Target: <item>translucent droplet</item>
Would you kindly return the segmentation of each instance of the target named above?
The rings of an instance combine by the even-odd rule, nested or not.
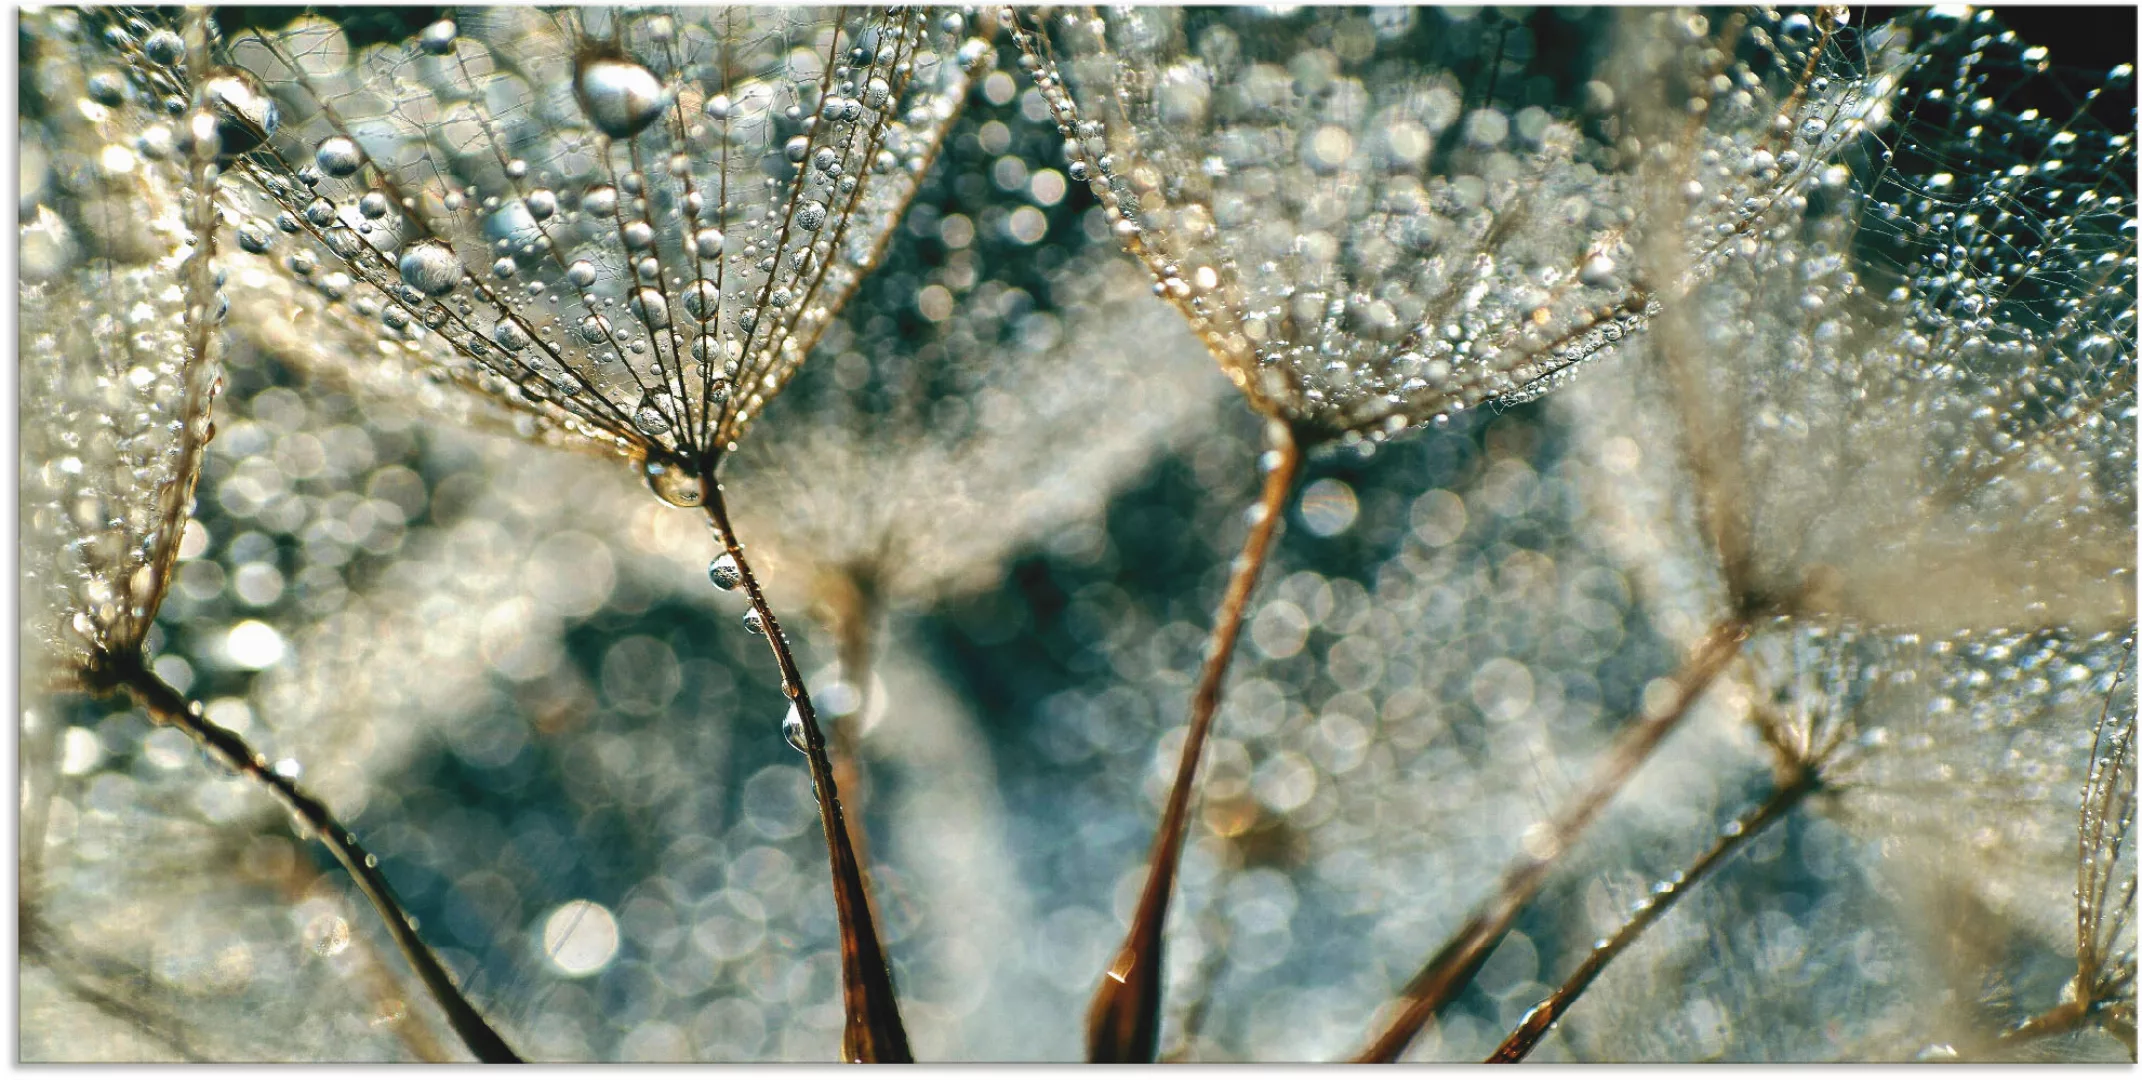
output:
[[[155,63],[168,66],[175,63],[184,55],[185,47],[183,39],[175,32],[167,28],[155,31],[144,40],[142,47],[144,54]]]
[[[699,479],[680,465],[650,458],[643,467],[643,477],[650,489],[656,496],[672,506],[688,508],[700,506],[705,494]]]
[[[887,80],[874,76],[865,86],[862,96],[863,104],[874,110],[882,109],[888,99],[890,88]]]
[[[382,192],[372,191],[361,197],[358,204],[360,212],[366,219],[377,220],[385,217],[390,208],[389,200]]]
[[[604,58],[584,62],[576,79],[576,89],[583,111],[598,129],[613,138],[629,139],[657,119],[667,103],[663,86],[653,73],[639,64],[617,58]]]
[[[240,225],[237,231],[237,238],[242,249],[254,254],[264,254],[272,248],[273,235],[263,223],[256,221],[250,221]]]
[[[578,288],[586,289],[596,282],[597,272],[593,263],[584,259],[573,262],[567,269],[566,277],[568,282]]]
[[[808,753],[807,734],[799,710],[795,704],[791,703],[782,724],[782,733],[785,740],[799,752]]]
[[[718,312],[719,294],[712,282],[702,279],[694,282],[683,291],[682,304],[687,314],[696,321],[704,323],[712,320]]]
[[[741,585],[743,578],[738,562],[728,552],[723,552],[710,561],[708,568],[708,575],[713,584],[724,591],[732,591]]]
[[[816,232],[825,222],[828,213],[824,205],[816,201],[810,201],[805,203],[795,212],[795,224],[804,231]]]
[[[757,609],[753,608],[745,613],[743,621],[746,628],[752,635],[764,636],[766,632],[764,621]]]
[[[418,41],[421,49],[426,53],[432,55],[443,55],[453,50],[458,28],[452,19],[443,19],[429,25],[420,33]]]
[[[784,151],[787,160],[793,163],[800,163],[804,161],[809,149],[810,141],[808,136],[799,135],[792,138],[785,144]]]
[[[591,189],[585,193],[582,199],[582,207],[585,212],[598,217],[610,217],[615,213],[618,203],[618,193],[614,187],[603,185]]]
[[[506,319],[498,322],[493,328],[492,339],[495,344],[509,352],[518,352],[532,344],[530,338],[517,322],[510,319]]]
[[[202,84],[202,95],[216,118],[215,132],[220,142],[220,153],[226,155],[239,154],[258,146],[266,137],[273,134],[279,123],[279,109],[251,73],[235,68],[220,68],[211,72]]]
[[[524,202],[531,216],[538,221],[546,220],[555,214],[557,207],[557,196],[549,189],[537,189],[526,196]]]
[[[635,426],[643,433],[652,436],[658,436],[668,431],[673,424],[662,406],[662,402],[655,393],[651,393],[642,399],[634,415]]]
[[[427,296],[441,296],[453,291],[461,276],[461,266],[453,251],[441,242],[427,240],[410,245],[401,255],[398,266],[403,282]]]
[[[716,258],[722,254],[725,236],[719,228],[704,228],[693,235],[694,254],[703,259]]]
[[[635,292],[632,301],[632,307],[635,315],[641,319],[645,325],[652,329],[663,329],[671,323],[667,301],[661,291],[651,288],[642,288]]]
[[[325,174],[335,177],[347,177],[357,172],[362,163],[362,153],[354,141],[346,137],[337,135],[322,141],[316,149],[315,160],[318,166]]]

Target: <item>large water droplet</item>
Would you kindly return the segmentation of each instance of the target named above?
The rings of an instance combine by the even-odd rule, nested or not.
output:
[[[732,591],[741,585],[743,578],[739,564],[730,553],[723,552],[710,561],[708,568],[708,576],[713,584],[724,591]]]
[[[222,155],[234,155],[252,149],[276,130],[279,123],[279,109],[251,73],[236,68],[220,68],[211,72],[202,84],[202,95],[216,118],[216,129]]]
[[[583,111],[597,127],[612,138],[626,139],[635,135],[657,119],[667,104],[663,86],[651,71],[635,62],[605,57],[582,64],[576,82],[576,89]]]
[[[655,393],[649,392],[641,401],[634,415],[635,426],[644,434],[651,436],[658,436],[668,431],[673,424],[663,407],[664,401]]]
[[[712,320],[718,312],[719,293],[710,281],[700,279],[685,288],[682,299],[683,308],[691,318],[702,323]]]
[[[588,190],[582,197],[582,209],[589,214],[598,217],[610,217],[615,213],[618,202],[618,194],[615,188],[607,185],[603,185]]]
[[[785,740],[797,751],[807,753],[808,747],[806,731],[799,710],[795,704],[791,703],[782,724],[782,733]]]
[[[764,636],[766,632],[764,620],[756,608],[746,611],[743,620],[745,627],[752,635]]]
[[[874,110],[882,109],[888,98],[890,91],[889,83],[883,78],[873,77],[865,86],[862,96],[863,104]]]
[[[519,352],[531,343],[531,339],[518,323],[510,319],[500,320],[494,327],[492,337],[495,344],[509,352]]]
[[[176,32],[166,28],[155,31],[146,38],[142,46],[144,54],[155,63],[168,66],[177,62],[184,54],[185,48],[183,40]]]
[[[568,267],[566,275],[567,281],[575,287],[584,289],[594,285],[598,273],[593,263],[587,260],[577,260]]]
[[[443,55],[452,51],[458,30],[454,21],[450,19],[442,19],[427,26],[419,35],[419,45],[424,52],[431,55]]]
[[[795,224],[803,230],[815,232],[824,224],[827,216],[826,206],[814,200],[804,203],[795,213]]]
[[[320,169],[330,177],[347,177],[358,171],[362,163],[362,152],[354,141],[344,136],[333,136],[321,142],[316,149],[315,160]]]
[[[674,506],[688,508],[699,506],[705,496],[699,478],[677,463],[650,458],[643,467],[643,476],[651,491],[665,502]]]
[[[426,295],[436,297],[452,292],[461,275],[461,266],[453,251],[442,243],[427,240],[410,245],[401,255],[398,266],[402,280],[411,287]]]
[[[631,301],[634,314],[650,329],[661,329],[667,327],[671,321],[667,302],[664,296],[659,290],[651,288],[642,288],[635,292]]]

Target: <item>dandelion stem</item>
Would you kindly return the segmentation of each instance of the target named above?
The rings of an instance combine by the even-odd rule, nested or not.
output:
[[[806,754],[817,793],[821,822],[828,846],[836,911],[841,933],[845,1027],[842,1045],[843,1059],[853,1062],[912,1062],[912,1056],[900,1016],[889,964],[876,932],[867,884],[842,811],[835,773],[826,748],[826,740],[792,654],[730,524],[721,489],[708,468],[701,480],[707,495],[703,506],[731,558],[735,561],[752,608],[758,614],[782,675],[784,690],[795,707],[805,732]]]
[[[1233,652],[1249,598],[1268,556],[1302,459],[1301,447],[1286,426],[1275,421],[1269,426],[1272,458],[1244,545],[1234,563],[1209,642],[1206,658],[1192,699],[1190,719],[1174,782],[1156,836],[1147,879],[1126,938],[1094,995],[1087,1017],[1088,1059],[1094,1062],[1154,1062],[1157,1051],[1162,991],[1162,946],[1167,912],[1184,839],[1197,766],[1219,704],[1221,684]]]
[[[1745,621],[1731,617],[1713,626],[1676,675],[1674,699],[1627,730],[1583,790],[1553,819],[1544,836],[1505,871],[1496,895],[1473,913],[1455,935],[1444,944],[1400,994],[1401,1009],[1387,1027],[1354,1060],[1361,1062],[1395,1062],[1423,1027],[1467,987],[1527,903],[1543,885],[1552,867],[1589,825],[1608,800],[1622,788],[1667,735],[1672,732],[1719,673],[1737,655],[1749,629]]]
[[[199,707],[147,668],[138,652],[108,656],[98,675],[109,687],[123,689],[156,721],[179,729],[220,762],[266,787],[314,833],[355,880],[359,888],[381,916],[401,952],[443,1010],[470,1052],[485,1063],[517,1063],[522,1060],[469,1002],[418,933],[371,856],[324,804],[274,769],[242,737],[199,714]]]
[[[1598,945],[1554,992],[1534,1006],[1488,1059],[1486,1063],[1513,1063],[1522,1061],[1592,982],[1651,925],[1660,919],[1712,871],[1768,827],[1781,820],[1821,785],[1816,769],[1802,767],[1764,801],[1722,830],[1717,840],[1672,881],[1664,882],[1642,901],[1631,916],[1612,937]]]

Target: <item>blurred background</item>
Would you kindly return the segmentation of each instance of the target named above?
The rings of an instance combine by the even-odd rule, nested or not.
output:
[[[730,498],[821,705],[852,734],[861,782],[852,792],[910,1037],[921,1060],[1077,1060],[1084,1006],[1133,906],[1206,634],[1258,483],[1259,424],[1111,236],[1085,184],[1070,183],[1048,109],[1008,60],[981,80],[887,255],[728,472]],[[215,437],[152,646],[158,673],[301,777],[353,826],[475,1002],[529,1058],[576,1061],[831,1061],[840,1042],[839,963],[822,841],[803,760],[779,734],[785,705],[769,655],[705,572],[715,548],[697,514],[660,505],[625,468],[481,435],[300,377],[286,358],[241,337],[229,354]],[[1554,811],[1706,626],[1683,508],[1641,484],[1668,449],[1600,426],[1625,355],[1543,402],[1471,412],[1389,444],[1313,458],[1251,611],[1204,776],[1169,940],[1163,1054],[1187,1060],[1322,1061],[1357,1049],[1391,996],[1491,888],[1529,826]],[[1978,688],[1945,720],[1904,705],[1885,715],[1917,783],[1906,802],[1822,803],[1763,836],[1619,961],[1540,1049],[1541,1060],[1815,1060],[1913,1057],[2053,1004],[2073,970],[2073,826],[2097,713],[2132,705],[2123,637],[2034,631],[1965,642],[1854,640],[1875,662]],[[344,875],[267,798],[122,702],[42,694],[25,682],[23,770],[52,769],[34,919],[20,970],[22,1060],[397,1060],[461,1053]],[[1620,796],[1412,1059],[1477,1061],[1639,899],[1769,789],[1770,762],[1747,720],[1759,678],[1736,670]],[[1462,52],[1499,20],[1531,40],[1576,40],[1591,14],[1486,11],[1273,16],[1304,36],[1393,18]],[[429,9],[259,9],[223,15],[225,32],[326,18],[356,45],[405,39],[437,16]],[[36,143],[55,98],[24,17],[22,210],[63,194]],[[2015,823],[1980,854],[2031,868],[1970,886],[1953,825],[1988,811]],[[1786,631],[1757,665],[1838,646]],[[2127,1060],[2105,1036],[2076,1036],[2059,1054]],[[1999,774],[1968,792],[1945,754]]]

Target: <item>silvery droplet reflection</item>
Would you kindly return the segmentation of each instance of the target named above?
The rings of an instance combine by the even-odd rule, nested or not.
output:
[[[402,253],[398,265],[403,282],[427,296],[437,297],[451,292],[460,279],[461,266],[453,251],[445,245],[436,241],[422,241],[411,245]]]
[[[330,176],[339,178],[354,175],[362,165],[362,152],[352,139],[337,135],[322,141],[316,149],[315,161],[321,171]]]
[[[808,746],[806,732],[797,706],[792,702],[783,721],[782,732],[784,738],[796,751],[808,753]]]
[[[419,35],[419,46],[425,53],[436,56],[451,52],[459,29],[452,19],[442,19],[427,26]]]
[[[767,633],[764,621],[756,607],[745,613],[743,621],[747,631],[756,636],[763,636]]]
[[[712,583],[718,588],[724,591],[732,591],[741,585],[743,579],[739,565],[732,555],[724,551],[709,562],[708,575]]]
[[[662,405],[661,399],[653,392],[644,397],[635,412],[634,417],[635,426],[643,433],[651,437],[661,435],[669,430],[672,424]]]
[[[219,68],[209,73],[202,85],[202,95],[216,118],[216,131],[222,155],[232,155],[242,153],[257,146],[277,129],[280,111],[252,74],[236,68]]]
[[[168,66],[177,62],[184,54],[185,48],[183,40],[177,33],[169,29],[159,29],[147,37],[142,46],[144,54],[155,63]]]
[[[692,508],[700,505],[704,497],[703,489],[697,477],[677,463],[651,459],[643,465],[643,478],[652,492],[668,504],[682,508]]]
[[[629,139],[657,119],[667,104],[663,86],[653,73],[639,64],[619,59],[606,58],[587,61],[579,70],[575,88],[583,111],[599,130],[614,139]]]

